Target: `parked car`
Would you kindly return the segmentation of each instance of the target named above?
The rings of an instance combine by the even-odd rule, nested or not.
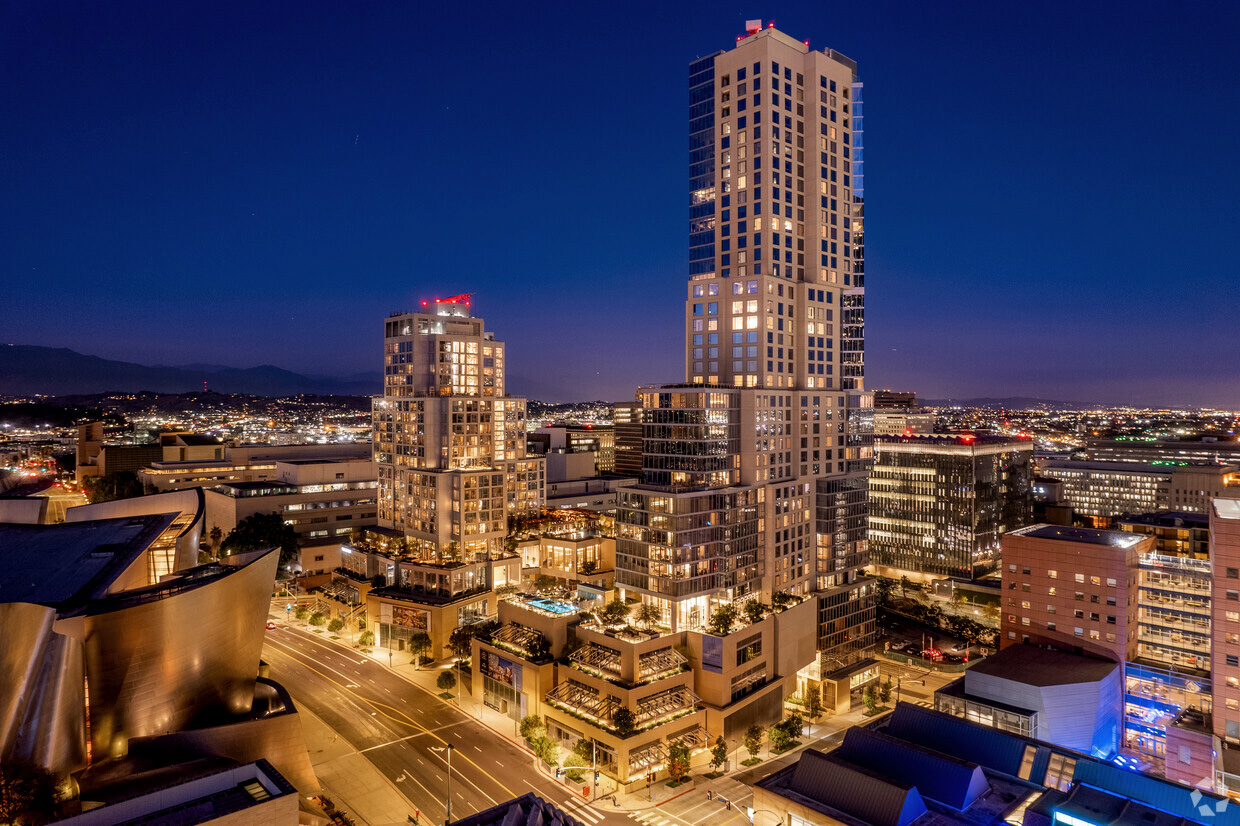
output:
[[[270,630],[276,628],[276,622],[273,620],[268,620],[266,624],[266,628]]]

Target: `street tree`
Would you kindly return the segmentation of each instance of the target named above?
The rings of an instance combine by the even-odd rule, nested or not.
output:
[[[864,703],[871,712],[877,711],[879,703],[879,696],[878,691],[875,685],[872,683],[864,689],[863,696]]]
[[[456,687],[457,681],[456,677],[451,670],[445,670],[439,674],[436,683],[438,688],[444,691],[451,691]]]
[[[545,726],[541,718],[537,715],[526,715],[520,722],[520,726],[519,730],[521,735],[526,741],[531,743],[536,739],[544,734],[546,730]]]
[[[361,646],[372,646],[375,642],[375,636],[373,631],[365,630],[359,636],[358,641]]]
[[[309,624],[313,626],[322,626],[325,622],[325,618],[323,614],[319,612],[314,612],[309,619]]]
[[[893,685],[891,676],[889,675],[884,683],[882,683],[879,688],[879,699],[884,704],[888,703],[891,699]]]
[[[339,618],[334,618],[327,624],[327,629],[329,632],[336,633],[344,629],[345,624],[343,620]]]
[[[751,759],[756,758],[760,750],[761,746],[763,731],[762,727],[757,724],[753,724],[746,730],[743,741],[744,746],[749,753]]]
[[[420,667],[422,658],[425,653],[432,645],[432,640],[427,632],[419,630],[414,632],[410,635],[409,642],[410,649],[414,652],[414,661],[415,667]]]
[[[711,749],[711,764],[716,773],[727,759],[728,753],[727,744],[721,734],[717,738]]]
[[[822,701],[820,689],[811,684],[807,689],[807,714],[811,720],[815,720],[822,715],[824,708]]]
[[[532,748],[535,753],[546,765],[550,766],[554,765],[558,762],[560,747],[554,740],[545,735],[541,735],[534,740],[532,744]]]

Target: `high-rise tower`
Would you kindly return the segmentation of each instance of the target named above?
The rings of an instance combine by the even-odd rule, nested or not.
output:
[[[754,20],[735,48],[694,62],[690,68],[690,168],[689,280],[686,307],[686,382],[721,386],[844,390],[863,389],[864,293],[861,85],[855,62],[832,50],[817,51],[773,28],[761,29]]]
[[[617,517],[617,584],[637,593],[675,629],[694,628],[723,604],[775,599],[780,593],[817,601],[822,665],[831,672],[854,660],[874,639],[873,581],[866,577],[865,479],[872,456],[873,424],[872,395],[865,393],[860,90],[855,62],[833,51],[814,51],[804,42],[752,23],[734,48],[693,62],[690,67],[690,194],[689,275],[685,313],[686,376],[684,385],[642,388],[643,482],[622,492]]]
[[[504,345],[485,329],[482,319],[470,316],[468,296],[423,303],[422,312],[393,313],[384,324],[384,393],[373,406],[375,460],[379,471],[378,525],[403,532],[418,553],[431,559],[446,556],[469,559],[499,550],[506,535],[508,514],[538,509],[544,501],[545,477],[543,458],[526,456],[526,400],[505,395]]]

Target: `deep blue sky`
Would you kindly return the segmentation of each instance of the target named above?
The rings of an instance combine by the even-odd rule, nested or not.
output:
[[[0,17],[0,341],[57,346],[147,364],[274,364],[302,372],[340,375],[379,369],[382,318],[428,297],[474,290],[477,310],[510,349],[510,392],[548,399],[628,398],[636,384],[682,379],[681,329],[687,254],[687,63],[733,44],[747,17],[761,17],[815,48],[832,47],[858,60],[866,87],[867,303],[869,386],[914,389],[924,396],[1022,395],[1104,401],[1213,403],[1239,406],[1240,162],[1240,2],[800,2],[740,7],[709,3],[126,2],[6,0]]]

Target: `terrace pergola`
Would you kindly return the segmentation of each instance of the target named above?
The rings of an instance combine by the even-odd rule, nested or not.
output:
[[[491,633],[492,641],[506,645],[519,650],[531,656],[538,648],[539,644],[546,639],[541,632],[513,623],[509,623],[502,626]]]
[[[669,647],[640,655],[639,659],[638,678],[643,680],[668,671],[679,671],[683,665],[687,662],[687,658],[673,648]]]
[[[666,744],[661,741],[657,741],[631,753],[629,759],[629,768],[630,774],[646,770],[652,767],[665,763],[669,757],[669,745],[681,742],[691,750],[706,747],[710,740],[708,732],[701,726],[695,726],[682,734],[669,738]]]
[[[610,725],[611,718],[619,703],[614,697],[602,697],[594,689],[573,680],[567,680],[558,684],[546,694],[547,699],[576,711],[591,715],[606,725]]]
[[[621,673],[621,657],[620,652],[594,643],[587,643],[569,655],[569,660],[587,669],[620,678]]]
[[[677,686],[649,697],[639,702],[635,713],[637,725],[649,723],[661,717],[683,711],[692,709],[700,699],[690,690],[684,686]]]

